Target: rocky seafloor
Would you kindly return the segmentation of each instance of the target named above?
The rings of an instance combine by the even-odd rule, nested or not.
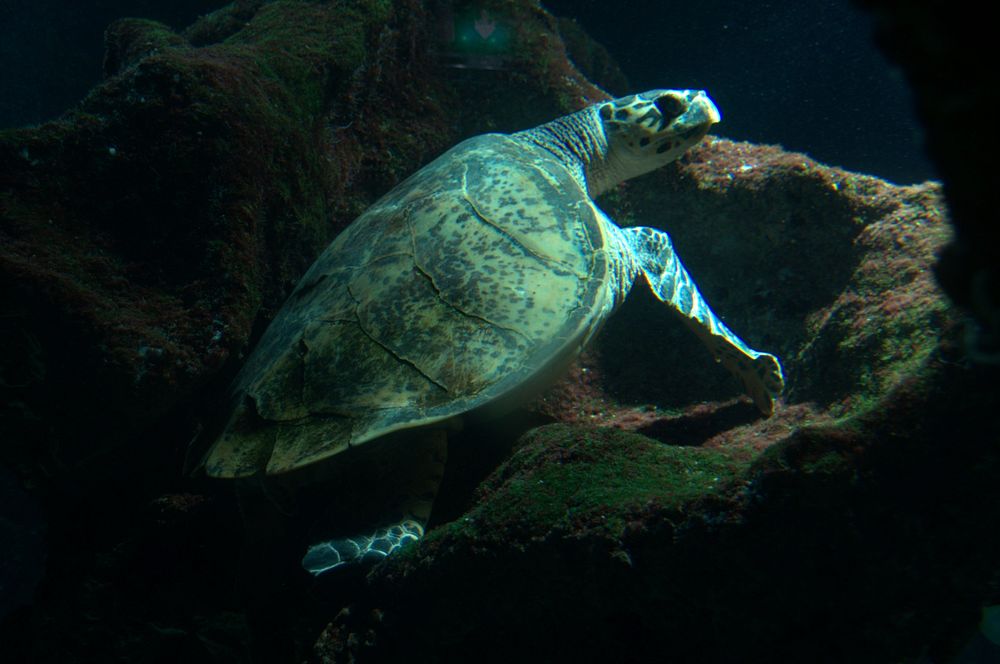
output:
[[[10,655],[28,661],[509,661],[948,661],[968,647],[983,606],[998,603],[998,372],[967,347],[964,316],[939,289],[932,270],[941,247],[955,245],[948,212],[950,181],[905,187],[827,166],[780,148],[708,138],[676,164],[624,184],[598,201],[619,224],[663,227],[711,306],[752,346],[781,356],[789,385],[774,417],[762,420],[734,381],[640,283],[565,379],[515,415],[456,434],[431,530],[424,541],[379,565],[313,580],[297,567],[312,521],[325,507],[207,479],[190,471],[210,438],[229,380],[298,277],[330,240],[383,192],[460,139],[480,132],[524,129],[604,97],[599,86],[621,78],[602,50],[573,29],[568,59],[558,21],[526,0],[485,3],[513,19],[515,49],[463,56],[487,59],[488,69],[441,67],[455,58],[443,29],[462,9],[448,2],[236,2],[179,33],[147,20],[121,20],[107,30],[106,80],[57,122],[0,132],[0,441],[4,598],[0,637]],[[968,216],[959,237],[966,253],[989,255],[972,243]]]

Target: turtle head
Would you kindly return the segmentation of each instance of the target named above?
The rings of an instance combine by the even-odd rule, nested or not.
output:
[[[711,126],[721,120],[719,111],[705,92],[698,90],[654,90],[597,104],[596,109],[606,137],[607,145],[604,163],[588,175],[588,186],[593,196],[624,180],[654,170],[674,160],[705,136]]]

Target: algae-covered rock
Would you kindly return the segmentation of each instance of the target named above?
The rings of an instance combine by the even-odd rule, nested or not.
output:
[[[155,21],[144,19],[127,18],[119,20],[109,26],[105,33],[105,53],[103,65],[104,77],[110,77],[116,75],[145,58],[167,49],[187,48],[188,42],[166,25]]]
[[[5,438],[15,441],[0,450],[7,458],[44,454],[58,446],[65,471],[98,454],[98,466],[182,456],[182,444],[139,435],[168,414],[189,439],[201,425],[176,413],[202,401],[206,385],[219,394],[252,340],[320,250],[377,197],[465,135],[496,129],[520,129],[603,96],[565,58],[553,18],[530,2],[498,3],[491,11],[510,26],[511,42],[503,70],[482,72],[490,93],[480,97],[466,72],[438,67],[436,27],[446,14],[427,11],[420,2],[315,2],[280,0],[273,2],[238,2],[204,17],[180,36],[156,21],[122,19],[107,29],[106,80],[60,119],[43,125],[0,131],[0,337],[8,341],[0,350]],[[136,445],[149,447],[121,455],[110,451]]]
[[[902,3],[891,0],[855,0],[857,4],[870,11],[875,19],[875,41],[891,61],[898,66],[911,86],[915,110],[925,129],[925,145],[944,184],[944,192],[956,231],[936,266],[936,273],[948,295],[975,318],[969,335],[970,347],[979,361],[1000,362],[1000,228],[995,222],[997,175],[994,157],[1000,147],[994,134],[987,134],[970,146],[966,118],[988,117],[997,103],[998,93],[992,79],[997,57],[981,46],[992,38],[993,24],[975,20],[975,4],[967,0],[954,5],[929,2]]]
[[[923,377],[900,384],[869,413],[839,423],[802,427],[752,461],[745,447],[707,449],[666,446],[632,434],[581,426],[551,425],[526,434],[510,459],[482,484],[475,504],[464,516],[433,531],[423,543],[371,570],[367,591],[327,627],[315,650],[320,661],[392,662],[410,652],[432,653],[432,661],[536,659],[542,661],[593,661],[774,662],[816,657],[823,661],[885,662],[953,652],[977,618],[979,605],[988,602],[1000,541],[996,531],[1000,426],[978,416],[1000,404],[989,374],[942,362]]]
[[[771,420],[761,421],[673,317],[640,289],[607,324],[596,346],[533,409],[574,425],[538,429],[522,438],[509,460],[481,484],[473,505],[410,551],[371,571],[367,591],[329,626],[316,650],[325,661],[388,661],[413,648],[449,660],[487,652],[498,661],[517,658],[700,661],[797,661],[803,653],[829,652],[835,661],[888,661],[955,651],[994,590],[990,560],[1000,541],[978,516],[979,500],[995,501],[998,427],[987,415],[998,400],[994,374],[968,365],[959,340],[957,316],[934,282],[930,266],[950,235],[939,184],[904,187],[824,165],[778,148],[713,140],[695,149],[680,163],[624,186],[601,201],[618,221],[666,228],[706,297],[734,330],[758,346],[778,348],[789,383],[784,405]],[[601,425],[645,433],[653,440],[594,428]]]
[[[241,604],[231,595],[241,538],[194,528],[205,541],[189,540],[152,566],[139,546],[149,515],[141,509],[163,495],[228,495],[228,488],[205,487],[184,475],[199,455],[198,433],[211,430],[219,403],[243,355],[319,251],[374,200],[460,139],[483,131],[523,129],[604,97],[566,58],[554,19],[533,1],[497,2],[484,6],[511,36],[501,69],[459,69],[442,66],[440,29],[449,19],[450,2],[376,1],[241,0],[204,17],[179,34],[156,22],[130,18],[112,24],[106,34],[105,80],[57,121],[0,132],[0,459],[44,505],[52,533],[47,576],[41,584],[37,609],[0,626],[3,643],[16,636],[26,659],[72,661],[77,652],[96,652],[93,659],[142,659],[166,643],[191,645],[185,653],[196,658],[213,649],[215,619]],[[192,598],[191,620],[172,611],[173,595],[158,585],[142,598],[131,586],[147,573],[171,579]],[[214,520],[239,525],[241,512],[224,500]],[[61,638],[32,642],[29,635],[53,632]],[[253,634],[281,633],[273,621]],[[208,563],[198,559],[195,550],[212,552]],[[295,560],[279,569],[296,573]],[[193,510],[177,519],[197,519]]]
[[[646,437],[614,429],[587,428],[556,424],[531,430],[518,443],[507,462],[479,486],[476,505],[457,521],[437,530],[426,546],[438,552],[462,548],[460,540],[469,540],[476,547],[530,547],[532,542],[552,538],[601,540],[613,546],[621,540],[629,524],[651,509],[680,513],[693,502],[730,490],[733,479],[746,470],[752,455],[743,450],[671,446],[659,444]]]
[[[935,182],[900,188],[880,179],[819,164],[806,156],[766,146],[715,139],[693,149],[680,163],[626,185],[602,201],[622,223],[653,226],[667,230],[705,297],[732,329],[757,347],[773,348],[785,365],[787,408],[775,419],[798,421],[804,408],[836,417],[867,406],[903,378],[920,370],[958,319],[930,273],[937,253],[951,235],[939,186]],[[646,431],[673,429],[703,418],[704,402],[722,402],[739,396],[742,388],[728,376],[712,370],[710,358],[677,320],[642,289],[637,289],[609,322],[595,346],[562,384],[545,396],[537,407],[557,419],[605,424]],[[735,402],[712,416],[721,425],[698,440],[686,437],[685,444],[701,444],[726,428],[755,419],[747,404]]]
[[[664,227],[712,307],[750,344],[779,350],[790,388],[775,417],[764,421],[675,319],[640,287],[610,322],[593,350],[531,408],[557,422],[517,438],[506,420],[488,426],[495,441],[473,427],[456,442],[433,530],[421,544],[369,572],[310,584],[297,567],[310,519],[323,505],[289,506],[281,494],[252,500],[183,476],[186,448],[211,418],[244,354],[318,251],[376,198],[439,153],[470,134],[528,128],[604,97],[566,55],[613,87],[619,75],[602,50],[528,0],[466,2],[242,0],[204,17],[179,35],[155,22],[125,19],[107,30],[106,80],[57,122],[0,132],[0,457],[42,507],[49,534],[44,575],[31,608],[12,613],[0,626],[6,655],[37,661],[183,659],[301,661],[327,622],[314,656],[320,660],[529,661],[890,661],[955,652],[986,601],[996,602],[997,376],[970,364],[957,340],[955,316],[932,282],[929,266],[949,236],[939,185],[897,186],[767,146],[709,140],[677,164],[612,191],[599,202],[618,222]],[[979,223],[959,231],[972,269],[956,271],[959,288],[969,285],[995,247]],[[474,52],[461,50],[454,35],[478,19],[508,40]],[[952,201],[980,191],[948,185]]]
[[[76,108],[55,122],[0,133],[1,212],[0,258],[5,322],[38,349],[45,375],[16,395],[36,417],[47,418],[56,403],[73,422],[71,440],[59,441],[67,458],[99,452],[154,421],[191,396],[245,346],[260,307],[276,307],[286,289],[334,234],[331,200],[344,190],[332,176],[327,118],[331,93],[345,90],[364,57],[364,35],[385,17],[344,16],[314,3],[285,1],[268,4],[225,43],[195,50],[163,26],[141,21],[120,21],[109,30],[109,77]],[[2,362],[17,361],[4,351]]]

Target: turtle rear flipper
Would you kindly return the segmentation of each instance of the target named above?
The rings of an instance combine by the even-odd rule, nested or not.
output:
[[[391,488],[396,490],[398,501],[395,511],[400,520],[383,525],[368,534],[337,537],[311,545],[302,560],[302,568],[316,576],[345,565],[362,562],[376,562],[412,542],[419,540],[422,536],[443,476],[447,453],[446,433],[442,430],[426,430],[412,436],[405,444],[411,446],[416,462],[403,470],[402,478],[394,476],[390,481],[395,483]]]
[[[746,392],[765,416],[773,414],[775,400],[783,390],[784,381],[780,363],[774,355],[753,350],[730,330],[715,314],[701,295],[690,276],[674,252],[669,235],[662,231],[646,227],[619,228],[625,247],[626,260],[635,261],[630,273],[642,272],[657,298],[670,305],[708,348],[717,361],[721,363],[741,381]]]
[[[424,528],[422,524],[410,519],[405,519],[399,523],[380,528],[370,535],[360,535],[342,538],[337,538],[311,545],[302,560],[302,568],[316,576],[323,574],[344,565],[363,562],[375,562],[393,553],[406,544],[417,541],[423,536]]]

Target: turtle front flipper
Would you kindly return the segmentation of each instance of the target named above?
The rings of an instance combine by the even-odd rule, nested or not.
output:
[[[654,294],[680,314],[685,322],[708,348],[715,358],[741,380],[745,391],[764,415],[769,416],[773,413],[775,400],[783,390],[784,382],[780,363],[774,355],[753,350],[730,330],[711,310],[673,250],[670,236],[659,230],[645,227],[619,228],[625,246],[626,258],[634,263],[634,272],[643,272]]]
[[[418,459],[414,465],[400,470],[406,478],[394,486],[399,496],[397,512],[399,520],[382,526],[367,534],[334,538],[311,545],[300,563],[305,570],[317,576],[342,566],[356,563],[375,562],[422,538],[443,474],[447,456],[447,442],[444,430],[428,430],[413,436],[413,440],[407,440],[405,444],[421,448],[417,451]]]

